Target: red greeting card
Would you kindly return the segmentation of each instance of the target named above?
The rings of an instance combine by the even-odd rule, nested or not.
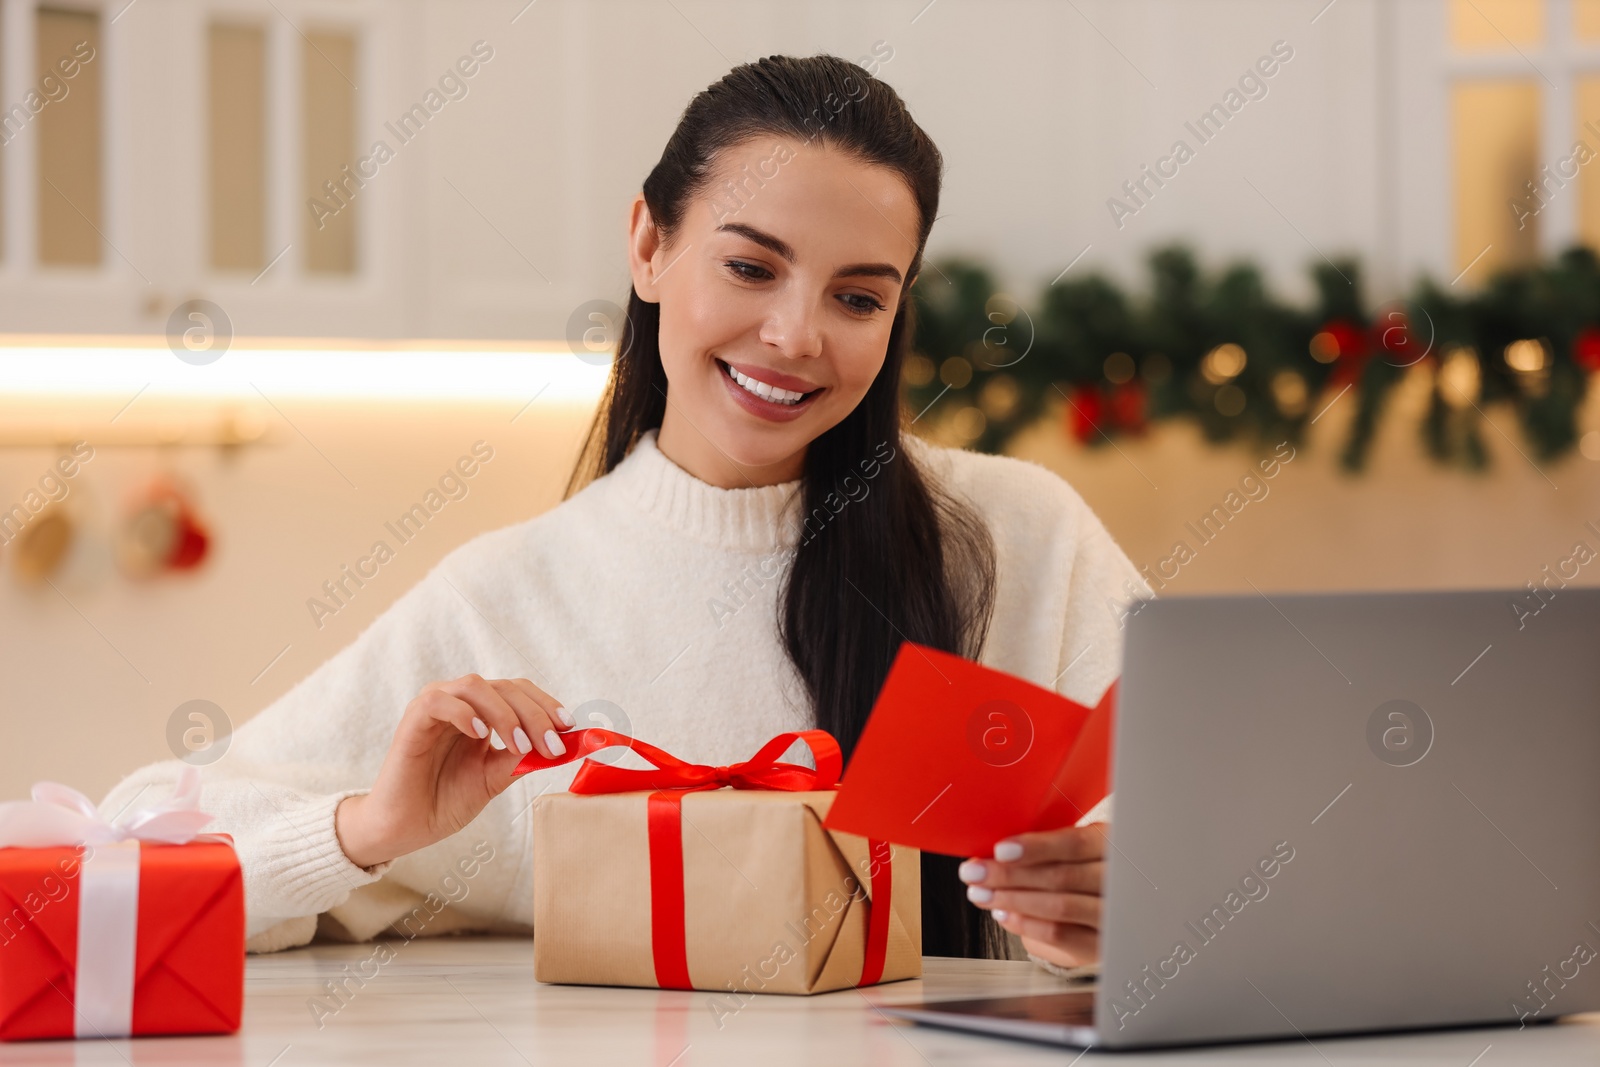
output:
[[[825,827],[931,851],[962,856],[989,856],[996,842],[1016,833],[1072,826],[1108,793],[1115,682],[1092,709],[1017,677],[932,648],[905,641],[896,656],[825,821]]]

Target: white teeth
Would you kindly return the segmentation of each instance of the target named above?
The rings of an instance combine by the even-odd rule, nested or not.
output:
[[[806,394],[776,387],[744,375],[732,367],[725,364],[728,374],[745,390],[773,402],[787,405],[799,402]]]

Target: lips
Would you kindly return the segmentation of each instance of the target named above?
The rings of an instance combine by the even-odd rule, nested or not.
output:
[[[734,400],[751,413],[771,421],[789,421],[803,413],[825,389],[799,379],[754,367],[748,367],[754,374],[743,369],[746,365],[733,365],[715,358],[720,371],[719,375]]]
[[[818,386],[808,380],[756,365],[730,362],[718,360],[725,367],[737,371],[742,375],[769,386],[803,394],[816,390]]]

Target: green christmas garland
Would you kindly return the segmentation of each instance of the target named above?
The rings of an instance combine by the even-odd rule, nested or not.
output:
[[[1030,309],[997,290],[987,269],[966,260],[950,260],[923,271],[913,291],[917,316],[913,350],[903,377],[914,416],[942,424],[971,447],[993,453],[1060,403],[1069,433],[1088,446],[1103,445],[1121,434],[1141,435],[1153,420],[1193,418],[1209,441],[1301,442],[1310,423],[1335,400],[1357,406],[1340,460],[1352,472],[1363,468],[1387,397],[1409,368],[1421,364],[1431,372],[1432,396],[1420,429],[1426,451],[1439,462],[1480,470],[1489,463],[1481,426],[1487,405],[1512,404],[1535,460],[1552,460],[1569,452],[1578,441],[1577,416],[1591,373],[1600,372],[1600,260],[1587,248],[1574,248],[1549,263],[1503,271],[1477,292],[1460,292],[1424,281],[1410,298],[1371,308],[1363,298],[1358,266],[1348,261],[1314,267],[1317,300],[1307,309],[1274,300],[1256,267],[1236,264],[1208,277],[1188,250],[1174,246],[1150,256],[1151,286],[1141,298],[1128,295],[1104,276],[1089,274],[1047,286]]]

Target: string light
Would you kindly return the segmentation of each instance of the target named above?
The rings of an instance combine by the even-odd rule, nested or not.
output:
[[[1539,340],[1525,339],[1512,342],[1504,349],[1504,357],[1507,365],[1516,371],[1526,374],[1533,374],[1545,369],[1548,364],[1548,355],[1543,344]]]
[[[1446,349],[1437,375],[1439,388],[1446,402],[1458,408],[1470,406],[1476,401],[1481,385],[1481,371],[1476,351],[1467,346],[1453,345]]]
[[[1335,335],[1327,331],[1320,331],[1311,338],[1309,349],[1311,356],[1318,362],[1326,364],[1332,362],[1337,359],[1340,352],[1340,346]]]
[[[1277,373],[1270,382],[1275,403],[1279,410],[1285,417],[1294,418],[1304,413],[1307,405],[1308,391],[1305,379],[1298,373],[1292,370],[1284,370]]]
[[[1247,357],[1245,351],[1241,346],[1231,342],[1218,345],[1205,355],[1201,364],[1201,372],[1207,381],[1215,385],[1220,385],[1236,377],[1246,367]]]
[[[1125,352],[1114,352],[1105,359],[1103,367],[1105,378],[1115,384],[1122,384],[1132,379],[1136,371],[1134,359]]]

